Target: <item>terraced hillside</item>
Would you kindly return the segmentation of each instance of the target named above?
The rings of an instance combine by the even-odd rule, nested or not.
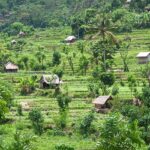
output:
[[[42,74],[47,74],[52,72],[52,67],[50,64],[45,71],[34,71],[30,69],[26,70],[21,70],[17,73],[0,73],[0,78],[1,80],[10,82],[13,85],[15,94],[14,105],[11,109],[10,113],[7,114],[7,118],[11,118],[12,122],[4,125],[0,127],[0,135],[2,130],[4,131],[7,130],[5,135],[6,139],[11,139],[16,127],[23,132],[26,132],[32,135],[32,129],[31,124],[28,118],[28,112],[33,108],[39,108],[44,116],[45,120],[45,129],[49,128],[48,132],[44,133],[41,137],[36,137],[33,143],[37,150],[50,150],[54,149],[55,145],[62,143],[66,143],[75,147],[76,150],[91,150],[95,148],[97,140],[94,135],[89,138],[83,139],[80,135],[76,134],[74,136],[73,132],[68,129],[62,133],[58,133],[54,136],[52,136],[56,133],[51,131],[55,126],[57,122],[59,108],[56,100],[53,96],[54,90],[47,89],[45,90],[39,88],[39,80]],[[79,64],[79,59],[80,53],[77,47],[77,42],[71,45],[67,45],[62,42],[66,36],[70,35],[70,29],[66,28],[65,30],[60,28],[59,29],[55,29],[39,30],[35,31],[32,36],[22,38],[26,43],[21,50],[16,52],[15,49],[9,50],[12,55],[12,59],[16,58],[14,62],[19,63],[18,60],[24,55],[35,57],[35,54],[38,50],[38,46],[45,47],[42,50],[46,56],[44,64],[51,63],[53,54],[55,50],[59,51],[62,55],[63,64],[64,74],[62,79],[63,83],[61,86],[62,89],[66,89],[71,96],[72,97],[72,101],[69,106],[68,122],[68,126],[73,127],[77,127],[79,123],[86,114],[93,109],[92,101],[93,99],[88,96],[88,86],[91,76],[92,67],[89,67],[86,77],[82,75],[78,72]],[[119,95],[114,98],[115,103],[120,100],[133,99],[127,82],[127,76],[131,73],[134,73],[138,82],[138,88],[139,92],[143,86],[143,81],[144,79],[140,77],[140,68],[144,65],[138,65],[135,57],[139,52],[146,51],[150,51],[150,30],[134,30],[130,35],[132,41],[129,53],[129,65],[130,73],[114,73],[118,76],[116,82],[119,86]],[[29,95],[23,96],[20,93],[20,80],[30,77],[37,74],[38,79],[36,83],[36,88],[35,92]],[[71,69],[65,57],[66,57],[63,51],[64,46],[76,54],[73,61],[75,70],[75,73],[73,74]],[[98,129],[107,115],[95,113],[96,119],[93,125]],[[13,39],[20,40],[20,38],[16,36],[5,39],[1,34],[1,38],[0,42],[2,47],[6,47]],[[20,104],[22,102],[27,103],[29,107],[23,110],[23,116],[17,116],[17,104]],[[118,68],[122,68],[122,62],[120,58],[120,54],[118,52],[115,57],[115,62],[114,69]],[[87,40],[85,41],[81,41],[85,43],[85,55],[89,58],[89,43],[94,41]],[[124,37],[127,34],[119,34],[115,36],[120,39]],[[125,85],[121,87],[120,83],[121,79]]]

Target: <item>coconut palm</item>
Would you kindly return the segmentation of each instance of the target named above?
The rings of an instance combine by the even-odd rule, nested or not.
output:
[[[105,41],[109,41],[109,43],[114,44],[116,44],[117,46],[118,42],[114,34],[111,32],[114,28],[111,23],[111,17],[110,13],[107,13],[106,15],[105,2],[106,1],[103,1],[103,5],[104,9],[102,9],[100,13],[96,16],[96,22],[94,26],[92,25],[93,26],[88,28],[91,30],[89,31],[93,33],[94,31],[94,35],[91,37],[94,38],[99,37],[100,38],[100,42],[101,41],[104,43],[108,43]],[[106,48],[104,48],[103,50],[104,64],[104,68],[106,72]]]

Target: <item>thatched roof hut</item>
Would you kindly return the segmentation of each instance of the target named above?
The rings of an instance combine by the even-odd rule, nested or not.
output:
[[[112,97],[110,96],[100,96],[96,98],[93,102],[93,104],[94,104],[96,109],[98,109],[109,108],[108,103],[109,100],[112,100]]]
[[[18,66],[10,62],[9,61],[6,65],[5,63],[4,70],[7,72],[17,72],[19,68]]]
[[[133,101],[133,105],[137,106],[141,106],[142,104],[142,103],[140,99],[134,98]]]
[[[76,38],[75,36],[68,36],[65,40],[66,43],[71,43],[75,42]]]
[[[126,0],[126,3],[129,4],[133,1],[131,0]]]
[[[149,5],[145,7],[145,11],[150,12],[150,3]]]
[[[45,88],[57,86],[61,84],[62,82],[62,80],[61,82],[58,76],[59,75],[53,74],[55,75],[50,74],[52,75],[42,75],[41,79],[40,80],[40,84],[41,88]]]
[[[27,34],[25,32],[21,31],[19,33],[19,37],[23,37]]]
[[[17,41],[16,40],[12,40],[11,43],[13,45],[17,43]]]

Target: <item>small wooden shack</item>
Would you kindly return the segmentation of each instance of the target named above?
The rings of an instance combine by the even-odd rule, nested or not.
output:
[[[11,43],[11,45],[14,45],[18,42],[16,40],[12,40]]]
[[[141,64],[145,64],[149,62],[150,62],[150,52],[141,52],[135,57],[138,59],[138,63]]]
[[[76,37],[74,36],[68,36],[65,40],[66,43],[72,43],[76,41]]]
[[[19,33],[19,37],[23,37],[27,34],[25,32],[21,31]]]
[[[134,98],[132,104],[133,102],[133,105],[137,106],[141,106],[142,104],[141,100],[137,98]]]
[[[7,72],[17,72],[19,68],[18,66],[10,62],[9,62],[4,66],[4,70]]]
[[[62,80],[61,82],[59,78],[56,74],[52,75],[53,74],[49,75],[42,75],[41,79],[40,80],[40,87],[43,88],[53,88],[59,86],[62,82]]]
[[[145,6],[145,11],[150,12],[150,3],[146,8]]]
[[[112,100],[112,97],[110,96],[100,96],[94,100],[93,103],[95,106],[96,111],[98,112],[103,109],[106,109],[111,107],[109,103],[108,104],[109,100]]]
[[[131,0],[126,0],[126,3],[129,4],[133,1]]]

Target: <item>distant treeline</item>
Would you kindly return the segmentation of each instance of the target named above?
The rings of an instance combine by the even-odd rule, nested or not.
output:
[[[4,0],[0,0],[0,30],[5,29],[9,27],[9,25],[15,22],[20,22],[24,24],[25,25],[32,26],[36,28],[57,27],[67,25],[71,25],[74,29],[74,27],[77,21],[78,22],[78,26],[84,25],[90,22],[93,22],[89,19],[94,19],[101,11],[105,6],[105,13],[108,13],[113,12],[113,22],[114,22],[119,19],[121,20],[121,23],[116,22],[118,26],[122,26],[122,21],[125,22],[130,23],[129,25],[131,26],[131,21],[133,24],[133,16],[139,17],[138,23],[134,22],[134,26],[137,24],[137,26],[144,27],[149,27],[150,17],[149,13],[148,12],[150,8],[150,0],[131,0],[131,2],[130,2],[126,0]],[[130,28],[126,30],[130,30],[131,27],[127,27]],[[120,31],[124,30],[125,29],[120,29]],[[140,18],[144,18],[143,20]]]

